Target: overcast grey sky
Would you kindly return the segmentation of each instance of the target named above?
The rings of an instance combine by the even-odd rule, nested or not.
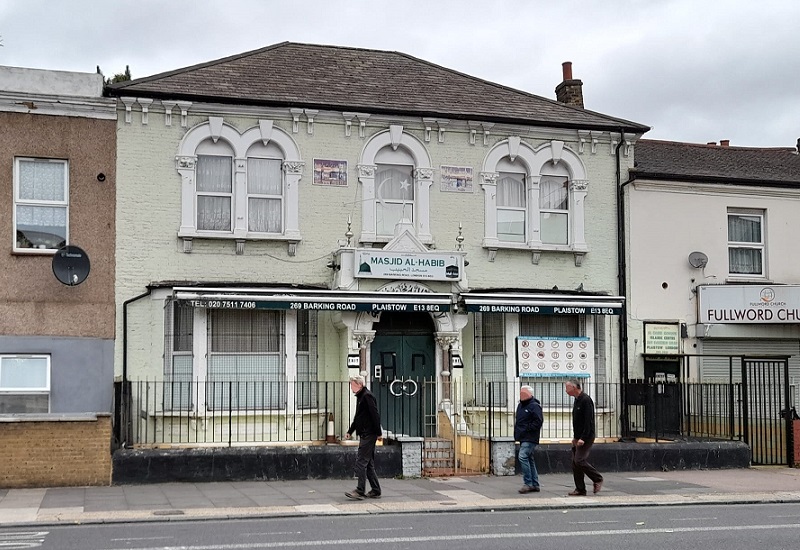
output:
[[[800,0],[392,0],[0,0],[0,65],[93,73],[98,64],[108,77],[129,65],[134,79],[287,41],[400,51],[461,72],[553,99],[555,86],[562,80],[561,62],[573,61],[573,77],[582,80],[586,108],[653,127],[644,137],[700,143],[730,139],[733,146],[793,147],[800,136]]]

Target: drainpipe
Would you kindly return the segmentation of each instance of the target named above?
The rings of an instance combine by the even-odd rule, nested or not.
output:
[[[122,369],[122,380],[123,384],[127,383],[127,360],[128,356],[127,351],[127,330],[128,322],[127,309],[129,304],[149,295],[152,289],[148,288],[146,292],[129,299],[123,302],[123,327],[122,344],[123,348]]]
[[[620,128],[620,140],[615,149],[617,198],[618,258],[618,294],[625,298],[622,303],[622,318],[619,328],[621,391],[620,401],[622,410],[620,417],[622,425],[622,438],[627,439],[630,435],[628,418],[627,397],[627,391],[629,374],[628,367],[627,283],[626,270],[625,222],[624,193],[624,187],[630,180],[622,182],[620,149],[624,144],[624,130]]]

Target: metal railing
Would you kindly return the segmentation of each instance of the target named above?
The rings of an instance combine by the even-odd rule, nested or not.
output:
[[[160,380],[135,380],[115,389],[115,438],[119,446],[225,446],[294,443],[318,443],[342,439],[352,420],[356,404],[347,381],[289,382],[285,381],[191,382]],[[649,381],[630,381],[625,384],[585,381],[584,390],[595,402],[597,438],[620,439],[624,434],[655,439],[681,437],[723,439],[742,439],[741,383],[668,383]],[[390,437],[409,434],[410,407],[422,407],[413,415],[426,437],[442,432],[440,410],[450,413],[448,431],[484,438],[512,436],[520,385],[532,385],[535,397],[542,402],[545,420],[541,435],[542,442],[570,440],[572,436],[572,399],[564,393],[563,382],[530,380],[501,382],[479,382],[460,379],[453,382],[452,400],[446,407],[437,403],[437,385],[431,380],[419,380],[426,397],[399,407],[378,403],[387,414],[382,420],[383,431]],[[622,410],[622,391],[627,391],[626,410]]]

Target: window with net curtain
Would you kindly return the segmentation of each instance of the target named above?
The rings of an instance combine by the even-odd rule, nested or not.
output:
[[[568,224],[568,211],[569,207],[568,198],[568,177],[561,175],[542,175],[540,179],[539,204],[541,242],[548,244],[569,244]]]
[[[58,249],[65,245],[67,240],[68,196],[68,161],[47,159],[18,158],[15,163],[16,173],[15,215],[15,249]]]
[[[402,219],[406,219],[410,222],[414,223],[414,191],[413,166],[406,165],[378,164],[375,177],[376,193],[376,233],[380,236],[393,236],[396,224]]]
[[[735,275],[755,275],[764,276],[763,259],[764,248],[763,227],[763,212],[728,212],[728,232],[729,272]]]
[[[233,171],[233,156],[199,154],[196,169],[197,215],[197,230],[231,232],[232,228],[234,198]],[[246,186],[248,231],[259,233],[275,233],[279,234],[283,232],[283,211],[284,195],[281,159],[250,157],[246,162],[247,182]]]
[[[479,358],[476,368],[475,404],[479,406],[486,406],[490,404],[498,406],[507,406],[508,394],[506,368],[505,339],[505,314],[491,314],[475,313],[475,332],[476,348]]]
[[[525,180],[525,174],[519,173],[500,172],[497,184],[497,236],[500,241],[526,243],[526,235],[525,230],[526,226],[527,206]]]

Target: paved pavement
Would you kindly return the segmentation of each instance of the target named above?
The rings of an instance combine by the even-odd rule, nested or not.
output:
[[[607,473],[601,493],[584,497],[565,496],[573,487],[570,474],[549,474],[540,476],[541,493],[518,494],[517,489],[522,486],[521,476],[498,477],[482,476],[382,480],[383,498],[353,501],[346,498],[343,493],[354,488],[353,480],[318,480],[247,482],[181,483],[95,487],[24,489],[0,489],[0,527],[6,526],[189,520],[337,514],[364,514],[471,510],[550,509],[603,506],[662,505],[773,502],[800,502],[800,469],[773,467],[756,467],[747,469]]]

